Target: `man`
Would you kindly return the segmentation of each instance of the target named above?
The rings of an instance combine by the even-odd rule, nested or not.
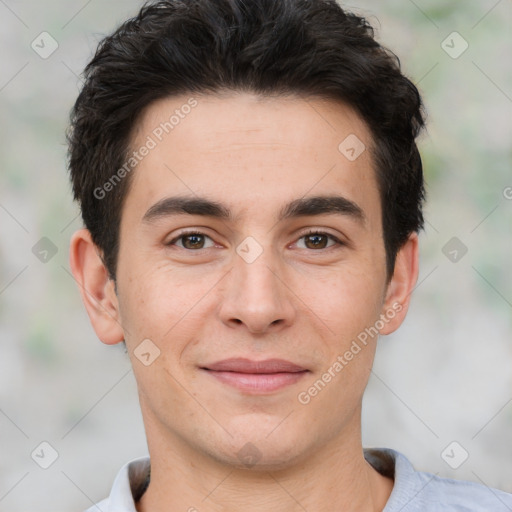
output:
[[[328,0],[171,0],[149,4],[102,42],[85,72],[85,84],[73,110],[69,137],[71,179],[85,225],[71,239],[70,262],[96,335],[106,344],[126,343],[137,382],[150,457],[132,461],[121,469],[108,498],[89,510],[139,511],[387,511],[512,511],[512,496],[481,485],[450,480],[415,471],[404,455],[390,449],[363,450],[361,438],[361,400],[371,371],[378,335],[394,332],[404,320],[418,273],[418,232],[423,227],[422,205],[424,197],[422,165],[415,141],[424,124],[418,89],[401,73],[396,58],[375,41],[369,24]]]

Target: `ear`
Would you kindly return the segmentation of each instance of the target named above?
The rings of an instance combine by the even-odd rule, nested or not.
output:
[[[81,229],[73,234],[70,244],[70,255],[69,260],[72,273],[79,286],[80,293],[92,325],[99,339],[106,344],[115,344],[124,340],[124,333],[120,323],[119,306],[115,290],[114,281],[109,279],[107,270],[100,255],[100,251],[93,241],[90,232],[86,229]]]
[[[397,254],[393,275],[387,287],[384,304],[381,312],[385,317],[384,327],[380,330],[380,334],[389,334],[393,332],[401,325],[405,318],[409,305],[411,293],[417,281],[418,276],[419,260],[418,237],[417,233],[412,233]]]

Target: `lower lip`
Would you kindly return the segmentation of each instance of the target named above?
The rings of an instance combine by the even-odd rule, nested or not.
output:
[[[255,392],[269,392],[278,390],[295,383],[302,379],[308,371],[294,372],[287,372],[267,374],[258,374],[242,373],[227,371],[218,371],[204,370],[214,377],[224,383],[232,386],[242,391]]]

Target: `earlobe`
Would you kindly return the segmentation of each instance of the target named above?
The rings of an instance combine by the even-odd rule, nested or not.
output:
[[[398,252],[395,263],[394,273],[388,285],[382,312],[386,316],[386,320],[384,327],[380,330],[380,334],[389,334],[395,331],[402,323],[406,316],[410,301],[410,297],[418,278],[419,258],[418,237],[417,233],[412,233],[408,239]]]
[[[119,306],[114,287],[114,282],[110,279],[97,247],[92,240],[90,232],[86,229],[81,229],[73,234],[70,244],[70,255],[69,260],[72,273],[78,285],[81,296],[92,325],[97,335],[102,342],[108,344],[115,344],[124,340],[124,333],[120,323]]]

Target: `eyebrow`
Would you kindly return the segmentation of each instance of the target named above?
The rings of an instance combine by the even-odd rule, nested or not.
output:
[[[331,215],[336,214],[350,217],[362,224],[366,222],[366,217],[361,207],[354,202],[342,196],[336,195],[322,195],[296,199],[285,205],[279,212],[278,221],[305,216]],[[235,217],[229,208],[218,202],[203,197],[175,196],[165,198],[158,201],[147,210],[142,219],[143,223],[150,223],[155,221],[159,218],[183,214],[205,216],[233,222]]]

